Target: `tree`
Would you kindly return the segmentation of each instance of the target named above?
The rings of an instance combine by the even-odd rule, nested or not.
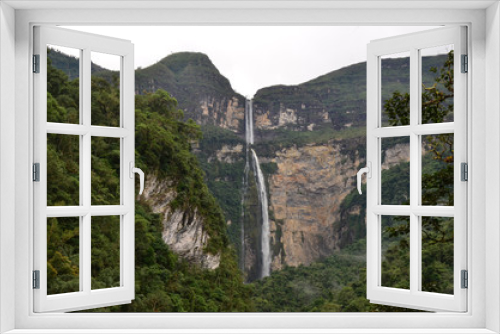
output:
[[[453,293],[453,219],[438,217],[422,217],[422,290],[430,292]],[[426,152],[423,157],[422,176],[422,204],[431,206],[442,205],[453,206],[453,199],[454,183],[453,134],[426,135],[422,140]],[[439,68],[431,67],[430,72],[436,74],[432,85],[422,84],[422,124],[437,123],[453,121],[454,73],[454,53],[452,49],[448,54],[443,66]],[[410,97],[408,93],[402,94],[396,90],[389,99],[384,102],[384,111],[389,118],[390,126],[409,125],[410,112],[409,107]],[[393,217],[394,223],[385,229],[384,235],[393,240],[399,240],[398,244],[392,244],[387,251],[388,254],[405,252],[409,247],[408,241],[410,228],[408,217]],[[400,270],[401,266],[409,266],[409,260],[394,260],[394,258],[386,258],[381,266],[392,274]],[[394,284],[400,284],[407,278],[406,274],[393,276]],[[409,204],[408,200],[401,204]]]

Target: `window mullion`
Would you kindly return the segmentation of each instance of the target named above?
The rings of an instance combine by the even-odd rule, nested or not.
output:
[[[87,293],[91,292],[91,215],[88,211],[83,218],[83,226],[81,236],[80,234],[82,249],[82,260],[80,265],[82,269],[81,275],[83,282],[83,291]],[[83,49],[82,66],[82,73],[80,78],[82,86],[82,125],[90,130],[91,122],[91,65],[90,48]],[[82,163],[81,168],[83,175],[80,184],[80,188],[83,198],[82,205],[90,210],[91,202],[91,135],[89,130],[81,137],[83,142],[82,157]]]
[[[410,136],[410,206],[411,210],[410,219],[410,291],[413,293],[417,292],[419,287],[420,253],[419,230],[419,217],[412,211],[419,203],[419,158],[419,136],[413,131],[419,122],[419,74],[418,51],[415,47],[410,50],[410,125],[412,129]]]
[[[79,251],[79,291],[83,291],[85,287],[85,283],[84,276],[81,274],[85,272],[84,263],[85,265],[84,256],[84,248],[83,246],[85,241],[84,236],[85,224],[84,217],[79,216],[79,246],[80,244]],[[83,136],[79,134],[79,167],[79,205],[82,206],[84,205],[84,188],[83,186],[85,178],[84,171],[82,167],[84,164],[84,157],[82,153],[84,150],[84,145]],[[84,116],[84,102],[82,98],[84,95],[84,82],[83,77],[84,69],[84,65],[83,61],[79,61],[79,73],[81,74],[79,80],[79,125],[83,125]],[[84,51],[80,49],[80,59],[83,60],[84,58]],[[48,129],[51,124],[47,124]]]

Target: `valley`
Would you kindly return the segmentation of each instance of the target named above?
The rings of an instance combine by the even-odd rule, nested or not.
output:
[[[145,269],[157,266],[162,278],[139,293],[142,306],[112,307],[111,311],[150,311],[153,303],[160,312],[182,311],[261,311],[265,312],[302,311],[399,311],[393,307],[375,306],[364,297],[366,273],[366,198],[357,194],[355,174],[366,162],[366,63],[359,63],[337,70],[296,86],[277,86],[261,88],[251,100],[234,91],[228,79],[221,74],[205,54],[183,52],[170,55],[153,65],[136,71],[136,159],[146,174],[146,187],[143,195],[137,198],[142,225],[149,233],[139,244],[146,250],[135,269],[142,273],[138,280],[145,284],[148,279]],[[387,196],[402,199],[407,191],[401,180],[409,168],[409,143],[393,140],[383,150],[382,179],[396,185]],[[408,80],[408,60],[403,58],[383,63],[387,90],[381,93],[389,100],[396,85],[404,95]],[[52,51],[54,63],[67,70],[68,85],[74,85],[78,78],[73,59]],[[425,80],[432,81],[435,74],[428,69],[441,67],[447,56],[424,57]],[[117,73],[96,66],[93,77],[114,92],[112,76]],[[389,271],[396,280],[401,280],[401,273],[394,268],[405,268],[404,259],[394,258]],[[153,291],[161,291],[169,303],[153,302]],[[227,280],[221,289],[213,286],[212,278]],[[203,300],[203,307],[197,308],[193,300]],[[64,99],[60,99],[59,104],[70,111]],[[190,279],[197,288],[189,292]],[[210,293],[202,292],[200,287],[212,289]],[[179,296],[176,302],[169,293]],[[187,284],[185,289],[178,284]],[[395,243],[391,247],[401,247]]]

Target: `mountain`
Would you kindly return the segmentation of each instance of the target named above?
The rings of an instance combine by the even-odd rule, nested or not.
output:
[[[80,64],[79,58],[65,54],[65,53],[49,47],[47,56],[50,60],[52,65],[56,68],[64,72],[68,76],[68,80],[73,80],[79,78]],[[106,77],[113,72],[96,64],[92,62],[91,65],[91,71],[92,75],[105,75]]]
[[[259,141],[279,138],[281,132],[275,130],[307,131],[344,130],[350,128],[365,127],[366,121],[366,63],[364,62],[345,67],[331,72],[301,84],[288,86],[280,85],[259,89],[254,97],[254,114],[256,126],[255,139]],[[382,99],[386,99],[397,89],[402,93],[409,92],[409,58],[385,59],[382,63]],[[423,82],[433,82],[435,74],[429,69],[441,67],[447,56],[426,57],[422,59],[423,72]]]
[[[243,126],[245,98],[234,91],[228,79],[219,72],[207,55],[193,52],[182,52],[169,55],[157,63],[143,69],[136,69],[136,94],[142,94],[160,89],[168,91],[179,103],[179,107],[184,111],[185,119],[191,118],[201,125],[214,125],[240,134],[244,131]]]

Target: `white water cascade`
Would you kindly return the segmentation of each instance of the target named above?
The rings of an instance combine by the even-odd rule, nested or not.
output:
[[[270,265],[271,261],[270,252],[270,231],[269,227],[268,204],[267,193],[265,181],[259,162],[258,158],[254,150],[251,149],[253,160],[257,178],[257,186],[259,202],[260,202],[262,210],[262,219],[261,242],[262,259],[261,278],[271,275],[270,274]]]
[[[253,101],[251,100],[246,100],[246,104],[245,109],[246,113],[245,118],[245,136],[247,147],[248,149],[249,145],[254,144],[254,140],[253,121]]]
[[[256,152],[251,147],[254,142],[253,117],[253,100],[246,100],[245,111],[245,130],[246,152],[246,160],[243,181],[242,208],[244,207],[244,203],[248,189],[249,183],[249,172],[253,169],[257,185],[258,198],[260,203],[262,220],[261,233],[261,248],[262,258],[260,278],[262,278],[270,275],[271,256],[270,255],[270,237],[267,193],[265,181]],[[245,211],[243,209],[241,218],[241,238],[240,267],[243,272],[245,269],[245,236],[244,223]]]

